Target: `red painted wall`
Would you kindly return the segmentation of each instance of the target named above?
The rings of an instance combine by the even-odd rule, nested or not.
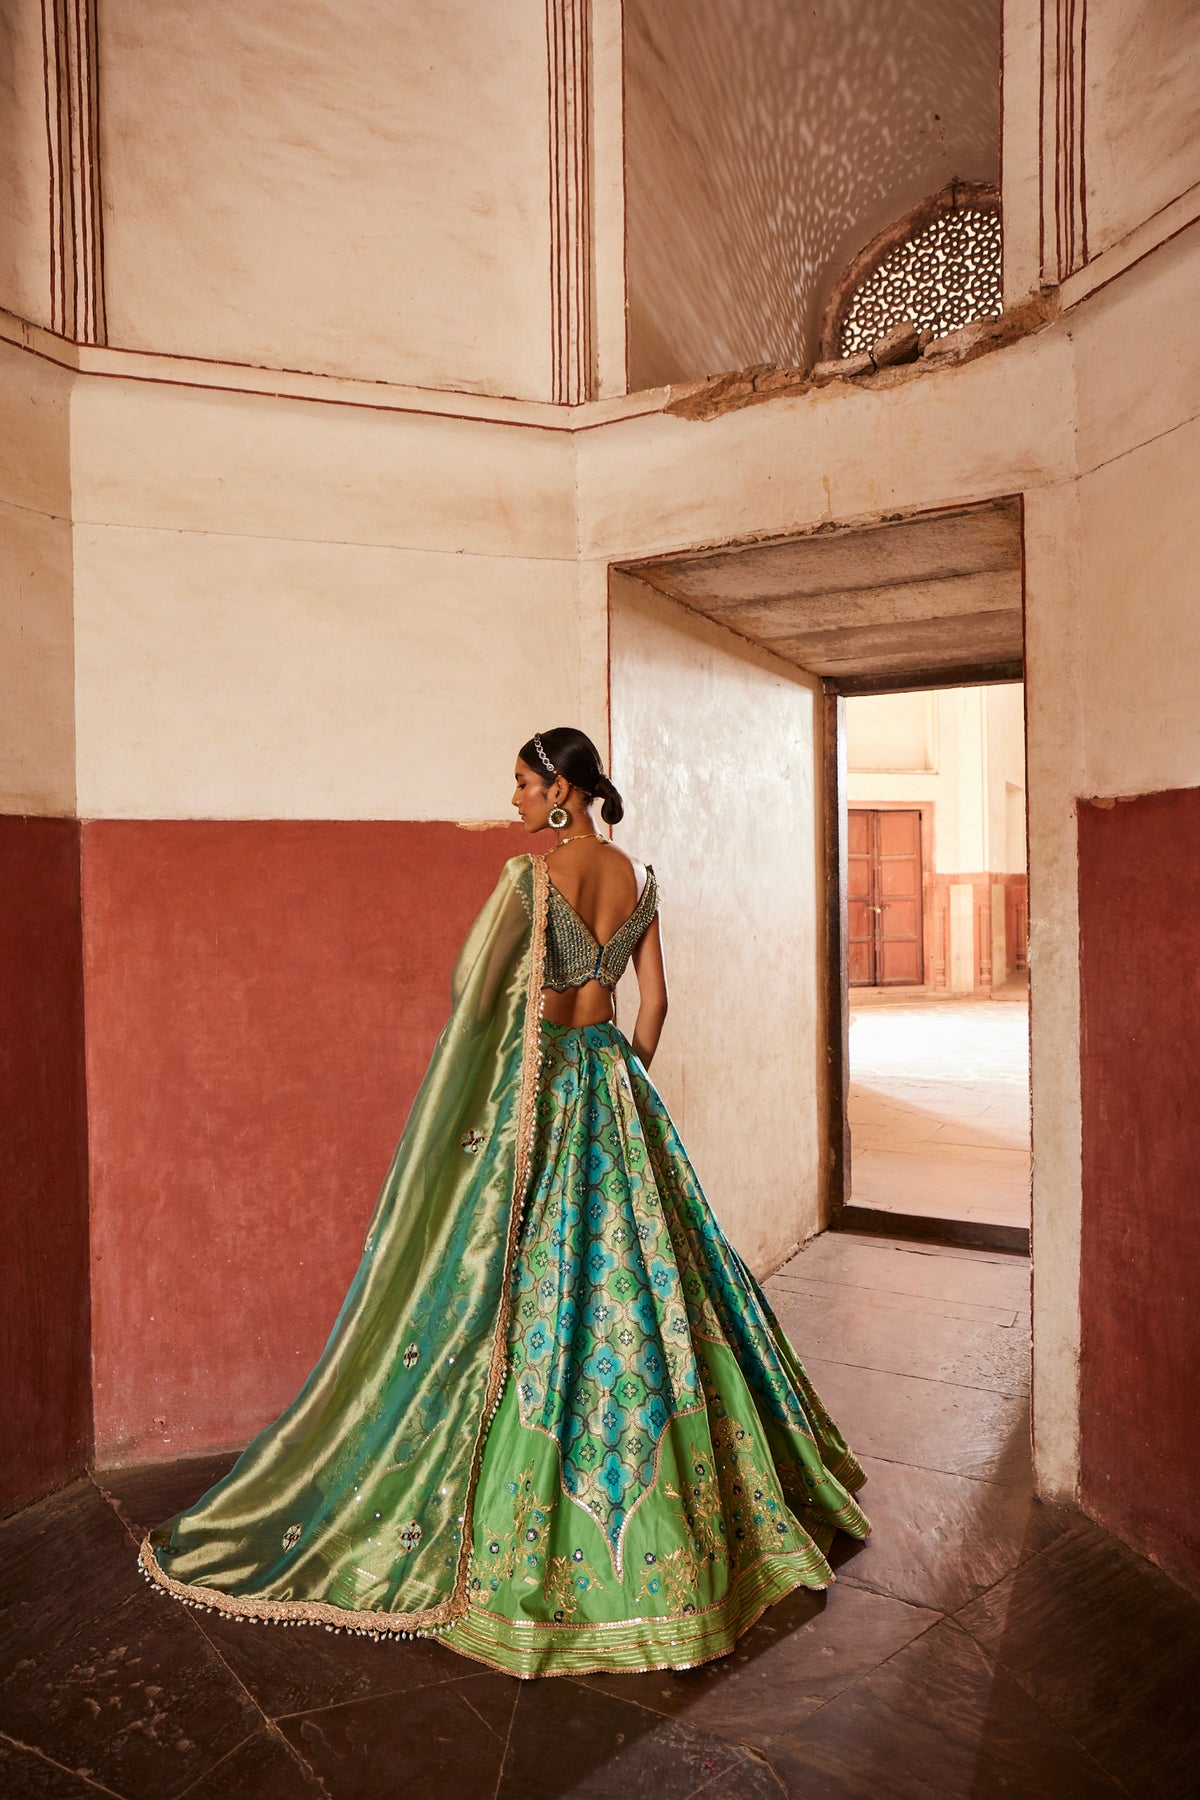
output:
[[[359,1256],[367,1219],[448,1005],[448,979],[463,937],[508,856],[534,846],[519,827],[468,831],[446,823],[100,822],[83,826],[84,928],[90,1140],[94,1386],[97,1458],[101,1464],[240,1445],[289,1401],[323,1345]]]
[[[1180,1579],[1200,1589],[1200,1454],[1197,1449],[1197,1351],[1200,1310],[1200,1057],[1197,1040],[1200,1005],[1196,947],[1200,907],[1200,788],[1079,806],[1083,1129],[1081,1493],[1086,1510]]]
[[[23,1504],[81,1471],[91,1450],[91,1420],[88,1339],[88,1240],[78,824],[67,819],[0,817],[0,1240],[3,1244],[0,1307],[0,1511]]]

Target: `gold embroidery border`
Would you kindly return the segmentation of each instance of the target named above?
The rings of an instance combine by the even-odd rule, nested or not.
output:
[[[148,1580],[184,1603],[241,1619],[285,1625],[314,1624],[374,1636],[411,1636],[440,1631],[466,1610],[473,1539],[474,1500],[484,1446],[508,1374],[507,1341],[511,1309],[511,1274],[526,1200],[540,1063],[541,994],[545,955],[548,873],[544,857],[530,854],[533,905],[512,1190],[499,1309],[479,1426],[471,1461],[456,1576],[449,1598],[437,1605],[406,1613],[346,1609],[327,1602],[279,1600],[256,1596],[233,1596],[211,1587],[177,1581],[161,1568],[148,1533],[140,1546],[139,1564]]]
[[[675,1613],[599,1622],[516,1620],[473,1603],[466,1619],[451,1627],[443,1641],[458,1654],[521,1680],[555,1675],[687,1669],[730,1653],[736,1642],[772,1606],[800,1588],[823,1593],[837,1580],[815,1540],[810,1551],[768,1552],[738,1572],[724,1597],[691,1614]],[[495,1645],[512,1660],[502,1661],[486,1652]],[[805,1576],[826,1572],[829,1580],[812,1582]],[[578,1640],[581,1633],[593,1634],[584,1644]]]
[[[555,1633],[590,1632],[605,1633],[644,1626],[655,1627],[684,1626],[689,1620],[702,1619],[729,1606],[745,1578],[762,1570],[765,1563],[801,1564],[806,1572],[821,1573],[822,1565],[830,1577],[814,1591],[824,1591],[838,1579],[829,1564],[825,1550],[813,1534],[808,1534],[810,1542],[789,1551],[765,1550],[750,1562],[732,1570],[728,1591],[723,1597],[689,1613],[678,1611],[606,1621],[567,1620],[545,1621],[528,1618],[514,1619],[479,1603],[471,1603],[472,1615],[500,1619],[515,1632],[545,1631]],[[823,1534],[830,1548],[838,1532],[831,1524]]]

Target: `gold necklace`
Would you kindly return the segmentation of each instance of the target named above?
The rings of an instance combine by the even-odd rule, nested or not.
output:
[[[580,841],[587,839],[600,842],[604,841],[600,834],[592,832],[576,834],[560,840],[546,852],[547,855],[573,841]]]

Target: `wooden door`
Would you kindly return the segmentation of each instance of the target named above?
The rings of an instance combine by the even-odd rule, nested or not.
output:
[[[922,920],[921,814],[916,810],[849,809],[848,816],[848,938],[850,986],[920,984],[924,980]]]

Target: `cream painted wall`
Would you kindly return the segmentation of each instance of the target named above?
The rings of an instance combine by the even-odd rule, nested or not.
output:
[[[901,692],[848,698],[845,711],[845,728],[848,776],[852,782],[860,773],[921,774],[937,771],[938,765],[937,695],[928,691]]]
[[[982,690],[986,735],[987,795],[988,819],[986,868],[999,873],[1022,873],[1026,866],[1024,804],[1025,786],[1024,695],[1020,684],[998,684]]]
[[[1086,11],[1086,85],[1083,99],[1088,251],[1094,257],[1200,181],[1200,10],[1193,0],[1092,0]]]
[[[27,354],[0,344],[0,810],[10,813],[69,815],[75,811],[75,753],[69,413],[70,378],[64,371]]]
[[[508,0],[496,7],[460,0],[397,7],[384,0],[270,0],[250,7],[233,0],[121,0],[98,6],[106,224],[105,260],[110,342],[121,347],[479,392],[545,398],[551,394],[548,117],[545,0]]]
[[[550,714],[603,731],[606,647],[575,551],[572,448],[568,435],[441,418],[114,380],[79,381],[73,404],[79,806],[87,816],[176,817],[494,818],[507,816],[513,750]]]
[[[43,58],[41,6],[34,0],[11,0],[0,8],[0,306],[40,325],[50,324],[50,226],[47,207],[49,174]]]
[[[1200,624],[1195,575],[1200,558],[1200,363],[1179,340],[1178,323],[1193,306],[1200,277],[1200,223],[1081,309],[1074,330],[1079,392],[1081,602],[1087,624],[1081,647],[1084,688],[1087,794],[1134,793],[1200,783],[1200,707],[1197,703]],[[1118,344],[1163,344],[1165,362],[1153,381],[1139,380]]]
[[[612,597],[612,769],[628,805],[617,841],[653,864],[663,890],[663,929],[672,1007],[653,1071],[722,1225],[756,1273],[771,1269],[824,1223],[821,1137],[825,1029],[818,976],[822,935],[818,899],[821,874],[814,773],[819,725],[817,683],[631,580],[615,576]],[[619,1015],[631,1030],[637,995],[622,989]]]
[[[1000,9],[995,0],[839,0],[816,8],[778,0],[733,7],[724,0],[625,0],[628,226],[631,375],[634,388],[770,361],[806,367],[816,356],[823,316],[836,276],[878,231],[954,179],[996,181],[998,164]]]
[[[577,441],[581,554],[622,560],[757,534],[779,534],[833,520],[846,523],[890,513],[1020,492],[1072,474],[1075,466],[1074,369],[1070,336],[1061,326],[959,367],[923,370],[920,379],[871,389],[840,383],[698,423],[653,413],[578,434]]]
[[[570,562],[118,527],[79,526],[75,535],[80,810],[87,816],[178,817],[477,819],[509,816],[514,751],[549,714],[573,721],[584,714],[575,606],[576,570]],[[567,654],[543,660],[536,647],[554,643]]]

